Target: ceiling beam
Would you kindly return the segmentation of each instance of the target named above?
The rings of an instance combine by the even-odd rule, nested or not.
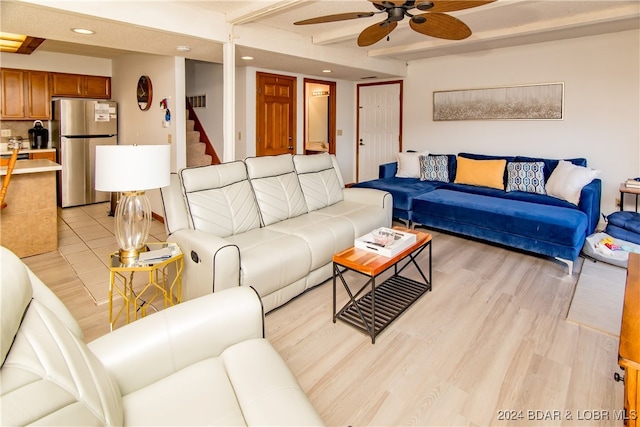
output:
[[[280,0],[276,1],[272,1],[252,2],[246,7],[240,10],[233,12],[227,14],[227,22],[231,24],[238,25],[258,20],[283,11],[308,1],[309,0]]]

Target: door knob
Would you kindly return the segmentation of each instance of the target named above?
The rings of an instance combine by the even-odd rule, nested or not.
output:
[[[288,146],[289,151],[290,150],[293,150],[293,146]]]

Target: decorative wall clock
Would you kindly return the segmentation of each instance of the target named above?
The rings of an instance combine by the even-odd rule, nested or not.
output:
[[[139,78],[137,85],[137,100],[140,110],[145,111],[149,109],[151,105],[152,101],[152,85],[151,81],[149,77],[144,75]]]

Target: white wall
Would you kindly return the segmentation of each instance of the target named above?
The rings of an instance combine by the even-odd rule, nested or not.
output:
[[[618,186],[625,178],[640,176],[640,31],[628,31],[617,33],[423,60],[410,62],[404,89],[403,149],[428,150],[434,153],[454,153],[463,152],[511,155],[526,155],[553,158],[586,157],[590,166],[602,171],[603,188],[601,209],[604,215],[616,210],[615,199],[619,197]],[[433,91],[529,84],[546,82],[565,82],[565,119],[560,121],[529,120],[525,121],[461,121],[433,122]],[[628,197],[630,210],[633,198]]]
[[[177,132],[176,123],[185,123],[184,57],[165,57],[142,54],[129,54],[113,60],[112,91],[112,98],[119,103],[119,144],[167,144],[171,138],[171,167],[174,172],[185,166],[185,133],[183,129]],[[138,106],[136,95],[137,82],[141,75],[147,75],[151,79],[153,92],[151,106],[147,111],[141,111]],[[159,190],[153,190],[148,192],[153,212],[163,216],[163,211]],[[169,127],[165,128],[163,124],[165,113],[159,102],[166,97],[172,118]]]

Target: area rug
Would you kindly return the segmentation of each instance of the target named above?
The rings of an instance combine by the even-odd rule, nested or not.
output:
[[[568,321],[614,336],[619,336],[626,278],[626,269],[602,262],[594,262],[588,259],[584,261],[567,317]]]

